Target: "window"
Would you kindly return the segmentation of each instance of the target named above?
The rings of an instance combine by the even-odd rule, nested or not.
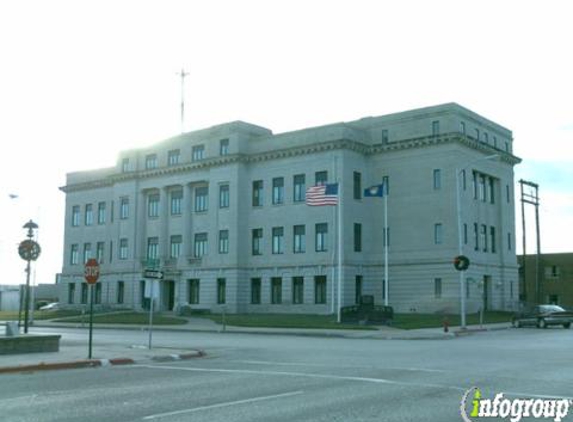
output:
[[[295,225],[293,228],[293,253],[304,253],[306,249],[305,246],[305,225]]]
[[[355,304],[360,304],[363,288],[363,276],[361,275],[356,275],[355,278]]]
[[[149,237],[147,240],[147,252],[146,256],[148,261],[154,261],[158,259],[159,255],[159,241],[158,237]]]
[[[354,223],[354,251],[357,252],[361,252],[362,250],[362,225],[359,223]]]
[[[284,228],[282,227],[276,227],[272,228],[272,253],[275,254],[280,254],[284,253]]]
[[[442,296],[442,279],[440,278],[435,278],[434,281],[434,294],[435,298],[441,298]]]
[[[261,279],[259,278],[252,278],[251,281],[251,304],[260,304],[261,302]]]
[[[81,304],[87,304],[88,302],[88,284],[86,283],[81,283],[81,296],[80,300]]]
[[[224,156],[229,154],[229,139],[221,139],[220,141],[219,148],[220,146],[219,151],[221,156]]]
[[[509,142],[506,141],[505,144],[505,151],[509,153],[510,151]]]
[[[315,225],[315,252],[323,252],[327,251],[327,245],[328,223],[319,223]]]
[[[509,231],[507,234],[507,238],[508,250],[511,251],[512,249],[512,235]]]
[[[487,226],[483,224],[481,225],[480,236],[480,241],[483,246],[483,251],[486,252],[487,252],[488,248],[487,235]]]
[[[129,158],[125,158],[123,159],[122,160],[121,169],[123,173],[128,172],[129,172],[130,168],[129,167]]]
[[[441,189],[441,170],[439,169],[434,169],[433,172],[433,186],[434,190],[438,190]]]
[[[301,174],[293,176],[293,202],[304,202],[306,193],[305,178],[305,174]]]
[[[72,244],[71,247],[70,259],[70,263],[71,265],[75,265],[79,264],[79,245],[77,244]]]
[[[170,259],[177,259],[180,255],[181,253],[182,237],[181,235],[172,235],[170,238]]]
[[[494,148],[498,149],[496,148],[498,148],[498,144],[497,137],[495,136],[493,136],[493,144]]]
[[[117,295],[116,300],[118,304],[122,304],[124,303],[125,289],[125,282],[123,281],[118,281],[117,288]]]
[[[182,204],[183,192],[181,189],[177,189],[170,192],[171,199],[170,200],[170,211],[171,215],[181,215],[182,213]]]
[[[102,285],[101,283],[97,283],[91,288],[94,288],[95,289],[94,294],[94,303],[97,304],[101,304],[102,302]]]
[[[485,143],[489,143],[489,136],[487,132],[484,132],[484,141]]]
[[[466,123],[462,121],[461,123],[460,121],[460,132],[465,135],[466,133]]]
[[[145,168],[146,170],[153,169],[157,168],[157,155],[155,154],[150,154],[145,157]]]
[[[432,135],[435,136],[439,135],[440,129],[439,121],[433,121],[432,124]]]
[[[106,220],[106,203],[104,202],[99,202],[98,205],[98,224],[100,225],[105,224]]]
[[[441,223],[436,223],[434,226],[434,244],[438,245],[443,243],[443,227]]]
[[[388,143],[389,139],[388,131],[387,129],[383,129],[381,133],[381,140],[383,144],[384,144]]]
[[[315,173],[315,185],[322,185],[327,183],[328,179],[328,175],[327,171],[320,171]]]
[[[224,278],[217,278],[217,303],[220,304],[225,304],[226,302],[226,279]]]
[[[479,176],[479,200],[483,201],[484,203],[486,200],[486,179],[485,175],[481,174]]]
[[[281,304],[282,302],[282,278],[278,277],[272,277],[271,280],[271,304]]]
[[[559,303],[559,296],[556,294],[552,294],[548,295],[548,303],[555,305],[558,305]]]
[[[477,223],[474,223],[474,250],[477,251],[479,250],[479,227]]]
[[[489,184],[489,199],[491,204],[494,204],[495,202],[495,179],[491,177],[488,178]]]
[[[120,198],[120,219],[125,219],[129,218],[129,198],[125,197],[121,197],[123,198]]]
[[[148,197],[148,217],[153,218],[155,218],[159,216],[159,194],[150,194]]]
[[[208,245],[207,240],[207,233],[196,233],[194,237],[194,257],[196,258],[200,258],[205,255],[207,254],[207,249]]]
[[[91,255],[91,243],[84,243],[83,250],[83,261],[84,265],[92,256]]]
[[[544,269],[545,274],[545,278],[554,280],[559,279],[560,275],[560,267],[555,265],[549,265],[551,266],[546,266]]]
[[[72,304],[74,303],[75,293],[75,287],[76,287],[75,283],[69,283],[68,286],[68,304]]]
[[[229,253],[229,231],[227,230],[220,230],[219,233],[219,253],[221,254],[225,254]]]
[[[314,277],[315,285],[315,304],[326,304],[326,276],[316,276]]]
[[[262,255],[262,246],[263,230],[262,228],[252,229],[252,254],[255,255]]]
[[[254,206],[262,206],[263,204],[263,181],[261,180],[256,180],[258,181],[253,181],[252,204]]]
[[[120,260],[124,260],[128,259],[128,239],[126,238],[122,238],[121,240],[120,238],[119,253],[119,258]]]
[[[113,260],[113,241],[110,241],[109,248],[109,262],[111,263]]]
[[[475,139],[479,141],[480,139],[480,131],[477,127],[475,130]]]
[[[463,243],[467,245],[468,241],[468,228],[467,223],[464,223],[463,226]]]
[[[199,304],[200,302],[200,280],[198,279],[192,279],[188,280],[188,300],[189,304]]]
[[[196,188],[195,189],[195,204],[194,208],[196,212],[202,212],[207,211],[208,207],[208,187],[198,187]]]
[[[302,277],[293,277],[292,280],[292,303],[295,304],[303,304],[304,292],[304,278]]]
[[[178,149],[174,149],[176,150],[170,150],[168,153],[168,164],[169,166],[173,166],[179,164],[180,154],[180,150]]]
[[[272,203],[276,205],[276,204],[280,204],[284,203],[284,179],[283,177],[279,177],[277,178],[273,178],[272,181]]]
[[[192,147],[192,161],[198,161],[204,158],[204,146],[202,145],[197,145]]]
[[[492,253],[496,253],[496,231],[495,227],[491,226],[490,229],[490,235],[491,247],[491,251]]]
[[[80,206],[76,206],[78,205],[72,207],[72,218],[71,225],[74,227],[76,227],[80,225]]]
[[[354,199],[359,200],[362,198],[361,172],[353,172],[353,195]]]
[[[88,226],[92,225],[93,223],[93,208],[92,204],[86,204],[85,209],[85,225]]]
[[[473,172],[472,174],[473,176],[473,195],[474,199],[478,199],[478,176],[477,172]]]
[[[104,250],[105,242],[97,242],[96,247],[96,258],[98,262],[100,264],[104,262]]]
[[[462,189],[465,191],[467,187],[466,174],[466,170],[464,169],[462,169],[460,173],[461,175],[461,176]]]
[[[219,208],[229,208],[230,200],[230,195],[229,186],[228,184],[224,184],[219,186]]]

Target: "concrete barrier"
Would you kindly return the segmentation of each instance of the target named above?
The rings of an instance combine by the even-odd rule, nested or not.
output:
[[[28,335],[19,335],[11,337],[0,337],[0,355],[13,354],[33,353],[52,352],[59,352],[59,343],[61,335]]]

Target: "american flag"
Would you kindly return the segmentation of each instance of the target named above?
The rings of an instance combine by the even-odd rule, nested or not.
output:
[[[329,184],[313,186],[308,188],[306,192],[306,204],[310,206],[337,205],[338,201],[338,182],[333,184]]]

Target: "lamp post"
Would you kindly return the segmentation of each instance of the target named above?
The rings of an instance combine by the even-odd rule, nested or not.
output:
[[[495,154],[476,159],[466,163],[464,167],[458,168],[456,170],[456,206],[458,230],[458,255],[463,255],[463,245],[462,210],[460,194],[461,188],[462,190],[460,175],[465,169],[476,162],[495,159],[499,158],[499,155]],[[461,329],[466,329],[466,302],[465,271],[459,271],[460,297],[460,323]]]

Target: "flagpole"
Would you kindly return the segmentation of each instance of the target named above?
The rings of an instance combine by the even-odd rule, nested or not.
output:
[[[337,319],[338,323],[341,323],[341,310],[342,300],[341,296],[342,274],[342,253],[343,249],[342,234],[342,190],[341,183],[339,183],[339,198],[337,208],[338,206],[338,308]]]
[[[336,252],[335,241],[337,233],[334,233],[333,232],[332,240],[332,253],[331,290],[331,313],[334,314],[335,312],[335,288],[334,283],[336,271]],[[337,207],[333,207],[332,214],[332,231],[334,232],[334,227],[336,226],[337,211]],[[334,154],[333,161],[333,174],[337,174],[337,158]]]
[[[388,224],[388,208],[387,204],[388,196],[385,191],[384,200],[384,259],[385,263],[384,274],[384,281],[385,279],[384,288],[384,305],[388,307],[389,301],[389,290],[388,267],[388,251],[389,247]],[[384,192],[386,189],[384,185]]]

